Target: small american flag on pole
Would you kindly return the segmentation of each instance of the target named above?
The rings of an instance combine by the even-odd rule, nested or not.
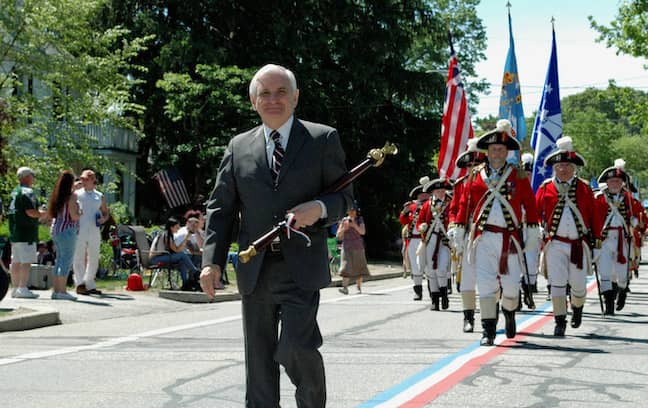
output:
[[[175,168],[170,168],[161,170],[154,174],[154,179],[156,180],[161,192],[170,208],[175,208],[190,203],[190,198],[183,180],[178,172]]]
[[[452,40],[450,32],[448,32],[448,37],[451,53],[449,62],[448,77],[446,85],[446,94],[443,111],[441,145],[438,163],[439,176],[454,180],[459,177],[464,170],[456,167],[455,162],[458,156],[465,150],[468,139],[473,137],[473,130],[469,114],[457,58],[452,44]]]

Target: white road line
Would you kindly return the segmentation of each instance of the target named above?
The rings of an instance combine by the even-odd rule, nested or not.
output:
[[[107,340],[88,345],[76,346],[31,353],[5,358],[0,358],[0,366],[23,362],[23,361],[40,359],[74,353],[83,351],[94,350],[110,347],[117,345],[136,341],[146,338],[154,337],[184,330],[189,330],[239,320],[243,317],[240,314],[224,318],[204,321],[152,330],[141,333]],[[366,294],[360,294],[352,296],[347,295],[321,301],[320,303],[332,303],[357,299],[370,295]],[[388,293],[410,288],[411,285],[376,291],[372,293]]]

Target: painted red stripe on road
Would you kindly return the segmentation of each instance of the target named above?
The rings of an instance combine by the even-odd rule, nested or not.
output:
[[[511,344],[523,339],[532,333],[537,331],[549,322],[553,318],[553,314],[551,313],[526,327],[524,332],[518,333],[515,338],[505,340],[500,343],[489,352],[483,355],[474,358],[465,363],[461,368],[446,377],[442,380],[403,404],[399,405],[400,408],[413,408],[422,407],[426,404],[434,400],[439,396],[448,391],[460,382],[477,371],[484,365],[497,356],[505,352]],[[596,281],[594,281],[587,287],[587,294],[596,288]]]

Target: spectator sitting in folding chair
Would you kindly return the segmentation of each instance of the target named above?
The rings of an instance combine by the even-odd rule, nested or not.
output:
[[[154,263],[163,262],[177,264],[180,271],[182,282],[182,290],[192,290],[189,286],[190,281],[189,276],[190,271],[192,276],[198,275],[199,269],[193,264],[188,254],[185,250],[188,244],[191,234],[187,234],[181,243],[177,245],[173,238],[175,233],[180,229],[180,222],[175,218],[170,216],[165,225],[165,230],[160,233],[156,238],[152,246],[150,263]]]

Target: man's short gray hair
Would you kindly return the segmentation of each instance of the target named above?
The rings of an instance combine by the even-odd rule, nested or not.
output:
[[[296,78],[293,72],[286,68],[282,66],[274,64],[267,64],[258,70],[255,74],[250,82],[249,89],[249,95],[252,97],[256,96],[257,85],[259,77],[269,72],[278,72],[283,74],[289,79],[292,88],[292,92],[296,92],[297,88]]]

